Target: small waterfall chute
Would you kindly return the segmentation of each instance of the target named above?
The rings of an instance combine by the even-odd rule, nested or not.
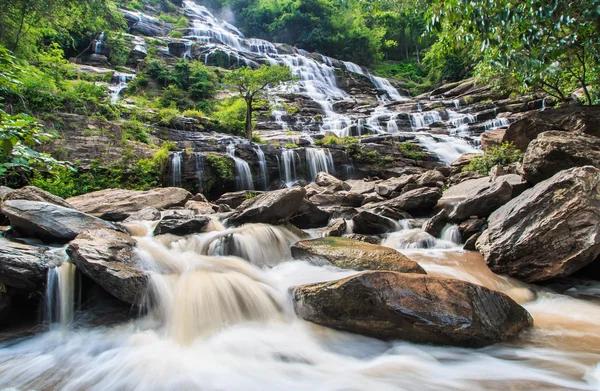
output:
[[[227,146],[227,152],[230,157],[234,160],[235,170],[235,174],[236,190],[254,190],[254,183],[251,171],[248,163],[244,160],[235,156],[235,147],[232,143]]]
[[[335,169],[334,165],[333,158],[329,149],[325,148],[305,148],[306,158],[306,162],[308,169],[310,182],[316,179],[318,172],[324,172],[328,173],[335,174]]]
[[[182,187],[182,159],[183,151],[178,151],[171,153],[170,158],[170,165],[171,181],[170,185],[173,187]]]

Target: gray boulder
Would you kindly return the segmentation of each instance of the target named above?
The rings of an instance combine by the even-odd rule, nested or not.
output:
[[[352,220],[354,225],[353,232],[360,234],[376,235],[394,231],[398,229],[398,225],[394,220],[368,211],[362,211],[357,215],[352,218]]]
[[[276,224],[288,221],[292,217],[297,213],[303,204],[306,193],[305,189],[301,187],[292,187],[289,188],[268,192],[246,201],[238,208],[239,210],[233,213],[228,220],[231,224],[238,225],[249,223],[257,223]]]
[[[185,217],[175,215],[171,216],[165,216],[158,224],[154,230],[154,235],[169,234],[181,236],[200,233],[204,231],[211,220],[211,218],[206,216],[199,216]]]
[[[46,247],[33,246],[7,240],[7,239],[0,237],[0,284],[19,289],[31,291],[35,290],[46,282],[48,269],[56,264],[51,258],[45,256],[47,249]]]

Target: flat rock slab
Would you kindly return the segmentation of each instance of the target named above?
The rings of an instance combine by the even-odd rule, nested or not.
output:
[[[323,238],[302,241],[298,242],[292,246],[292,256],[296,259],[305,260],[319,264],[328,263],[341,268],[357,270],[389,270],[398,271],[406,273],[426,273],[417,262],[411,260],[394,249],[353,239],[336,237],[327,237]]]
[[[24,290],[35,290],[45,283],[47,278],[47,272],[50,267],[57,266],[52,260],[45,256],[46,247],[33,246],[7,240],[7,239],[0,237],[0,284]]]
[[[323,326],[386,340],[400,339],[419,343],[471,347],[480,347],[504,341],[533,324],[533,320],[527,311],[506,295],[471,283],[416,274],[407,274],[389,271],[369,271],[343,279],[329,282],[313,284],[292,288],[292,296],[296,312],[303,319]]]

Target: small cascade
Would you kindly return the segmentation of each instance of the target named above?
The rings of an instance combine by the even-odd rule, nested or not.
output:
[[[178,152],[174,152],[170,154],[170,167],[171,181],[170,185],[173,187],[182,187],[182,158],[183,152],[179,150]]]
[[[460,247],[460,236],[457,226],[446,226],[442,233],[442,237],[438,239],[419,228],[413,228],[409,220],[401,220],[399,223],[400,227],[399,231],[390,234],[382,241],[382,245],[393,248],[397,250],[436,249],[455,249]]]
[[[265,155],[263,151],[260,147],[261,146],[256,146],[255,149],[258,158],[259,170],[260,177],[263,190],[267,190],[269,184],[267,168],[266,162]]]
[[[290,187],[297,182],[297,167],[300,163],[300,157],[298,153],[294,150],[290,149],[286,149],[281,152],[281,160],[279,161],[280,171],[280,177],[282,182],[288,187]]]
[[[204,154],[197,152],[194,153],[195,162],[196,176],[198,184],[198,192],[203,194],[206,190],[204,185],[204,181],[206,169],[206,157]]]
[[[335,170],[332,156],[330,150],[326,148],[305,148],[306,156],[306,161],[308,169],[310,181],[315,181],[316,177],[319,172],[324,172],[328,173],[335,174]]]
[[[354,63],[347,61],[343,61],[343,63],[347,70],[351,72],[363,75],[365,74],[361,67],[358,65]]]
[[[128,82],[134,79],[136,75],[135,74],[131,74],[119,72],[114,72],[111,83],[108,87],[110,98],[111,103],[114,104],[119,101],[121,92],[127,87]]]
[[[227,146],[227,152],[229,156],[233,158],[235,166],[235,172],[236,190],[254,190],[253,179],[252,174],[248,163],[242,159],[235,156],[235,147],[232,143]]]
[[[422,146],[431,152],[437,155],[440,160],[448,165],[457,159],[462,155],[468,153],[481,153],[481,151],[463,139],[444,135],[439,135],[421,134],[416,136],[417,139]]]
[[[386,93],[392,101],[400,101],[407,100],[407,98],[402,96],[396,88],[392,86],[390,82],[386,79],[369,74],[368,76],[376,88]]]
[[[386,127],[387,133],[397,133],[399,130],[398,126],[396,121],[398,114],[393,114],[388,121]]]
[[[66,328],[73,320],[76,303],[76,267],[69,261],[65,248],[49,250],[50,256],[62,262],[62,265],[48,269],[45,299],[46,305],[45,319],[47,324],[56,324]]]
[[[459,245],[461,244],[461,235],[457,225],[450,225],[445,227],[442,231],[441,236],[441,240]]]
[[[185,48],[184,52],[182,56],[183,59],[192,59],[192,49],[193,45],[192,42],[188,41],[185,41]]]
[[[410,113],[410,118],[411,126],[412,130],[418,130],[428,128],[432,123],[442,122],[441,114],[437,111],[427,111],[429,112],[424,112]]]
[[[496,119],[489,120],[484,123],[483,126],[485,132],[501,128],[506,127],[510,124],[510,120],[507,118],[494,118]]]
[[[96,39],[94,43],[94,54],[97,55],[102,55],[106,52],[105,43],[105,33],[101,32]]]

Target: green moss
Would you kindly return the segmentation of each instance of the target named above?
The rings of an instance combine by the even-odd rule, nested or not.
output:
[[[425,155],[419,147],[414,144],[410,142],[404,142],[399,144],[398,145],[398,149],[402,154],[405,158],[417,160],[422,159]]]

